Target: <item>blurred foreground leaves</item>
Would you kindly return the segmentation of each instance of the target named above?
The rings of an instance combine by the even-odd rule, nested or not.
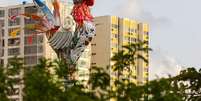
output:
[[[73,85],[67,87],[65,86],[64,77],[69,71],[68,67],[64,61],[52,61],[45,59],[41,59],[39,64],[33,67],[24,67],[23,64],[22,59],[17,58],[13,58],[6,67],[0,66],[0,101],[9,101],[8,96],[20,93],[15,89],[15,85],[21,85],[23,88],[23,100],[26,101],[107,101],[111,100],[116,101],[201,101],[201,69],[197,70],[194,68],[189,68],[185,70],[181,71],[179,75],[173,77],[165,78],[159,78],[155,80],[150,81],[143,85],[137,85],[125,78],[121,78],[125,75],[123,73],[124,69],[129,70],[131,65],[135,66],[135,60],[139,58],[143,59],[146,63],[146,61],[138,52],[141,51],[148,51],[151,49],[147,48],[141,47],[141,44],[134,44],[128,47],[123,47],[127,51],[121,51],[112,58],[114,62],[114,66],[112,68],[106,67],[107,68],[97,67],[93,67],[90,69],[89,80],[86,84],[82,83],[85,81],[75,81]],[[117,79],[112,79],[109,70],[112,70],[117,73]],[[128,78],[135,78],[130,73]]]

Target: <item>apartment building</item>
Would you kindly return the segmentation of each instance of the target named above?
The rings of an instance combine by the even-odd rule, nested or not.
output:
[[[48,41],[44,34],[36,34],[35,30],[30,30],[24,29],[25,25],[28,24],[32,24],[37,23],[31,19],[28,19],[23,16],[18,16],[15,21],[10,21],[9,17],[17,15],[26,13],[31,14],[41,14],[41,11],[32,3],[25,3],[25,2],[22,4],[5,7],[0,8],[0,64],[5,66],[9,63],[9,59],[13,58],[15,55],[24,59],[24,66],[29,67],[31,67],[39,63],[39,59],[43,57],[47,58],[48,59],[55,59],[57,58],[56,54],[50,46],[49,47]],[[77,77],[78,80],[87,80],[88,78],[90,63],[91,50],[89,44],[89,46],[85,51],[78,62],[78,66],[76,67],[78,68]],[[15,94],[13,94],[9,95],[9,98],[13,101],[21,101],[23,100],[22,95],[22,91],[23,85],[16,84],[15,88],[16,90]],[[72,3],[67,3],[63,2],[62,4],[61,2],[61,19],[63,20],[68,13],[69,15],[73,6]],[[16,36],[11,35],[11,32],[16,31],[14,30],[19,29],[19,31]],[[22,77],[22,75],[18,75],[15,77]],[[47,2],[50,6],[50,2],[46,1],[46,4]]]
[[[93,40],[91,44],[92,49],[91,66],[105,67],[109,66],[110,67],[115,63],[110,59],[114,56],[114,54],[120,52],[118,51],[122,50],[122,46],[127,45],[141,41],[141,42],[145,41],[149,41],[149,25],[145,23],[140,23],[134,20],[129,19],[125,18],[120,18],[116,16],[101,16],[95,18],[96,30],[96,36]],[[136,77],[135,78],[130,80],[134,83],[137,84],[143,84],[147,82],[148,80],[149,67],[149,63],[146,62],[141,59],[136,59],[138,60],[135,60],[136,65],[130,67],[130,71],[124,71],[125,77],[127,77],[128,72],[132,72],[132,75]],[[110,72],[112,80],[117,78],[117,73],[113,72],[114,71],[110,68],[109,72]],[[149,52],[139,52],[139,54],[143,56],[148,60],[149,60]],[[150,46],[147,42],[146,47]]]

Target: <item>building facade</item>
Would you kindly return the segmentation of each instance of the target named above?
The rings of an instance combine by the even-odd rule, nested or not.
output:
[[[46,44],[45,38],[43,34],[34,34],[33,35],[34,31],[32,31],[24,29],[25,25],[27,24],[36,23],[30,19],[27,19],[22,16],[17,17],[15,21],[11,21],[9,18],[9,17],[21,14],[28,13],[36,14],[38,13],[38,9],[32,4],[26,4],[24,5],[19,5],[11,6],[3,8],[0,9],[1,14],[0,16],[1,32],[1,43],[2,49],[1,47],[2,54],[0,58],[2,64],[5,66],[8,64],[9,60],[15,56],[17,56],[21,58],[24,58],[24,66],[30,67],[38,63],[39,62],[39,58],[49,56],[51,57],[52,56],[54,57],[52,53],[48,48],[50,48],[51,47],[46,47],[45,48]],[[19,85],[17,83],[15,87],[16,91],[14,94],[10,95],[9,96],[10,99],[14,101],[22,101],[22,86],[24,85]],[[19,29],[19,32],[13,37],[11,34],[11,32],[15,31],[15,30]],[[32,41],[30,44],[28,41],[30,36],[31,38],[32,36]],[[22,75],[18,75],[19,79],[21,76]]]
[[[24,59],[24,66],[29,67],[31,67],[39,63],[39,59],[43,57],[47,59],[57,59],[57,55],[49,45],[46,37],[45,34],[35,34],[35,31],[28,30],[24,29],[25,25],[28,24],[32,24],[36,23],[36,22],[30,19],[28,19],[23,16],[21,16],[17,17],[15,21],[10,21],[9,17],[21,14],[26,14],[24,13],[33,14],[41,14],[41,11],[32,3],[25,3],[23,4],[17,5],[0,8],[0,64],[5,66],[9,63],[9,59],[14,58],[12,57],[17,56]],[[77,75],[77,79],[82,80],[87,80],[88,78],[88,74],[89,74],[91,50],[89,44],[89,46],[85,51],[81,57],[78,62],[78,67],[77,65],[78,70]],[[22,91],[23,85],[16,84],[15,88],[16,92],[13,94],[9,95],[9,98],[13,101],[21,101],[23,100],[22,95]],[[68,4],[64,3],[66,4],[61,4],[61,19],[63,20],[68,13],[69,15],[73,6],[72,4]],[[11,35],[11,32],[15,31],[15,30],[19,29],[20,31],[15,36]],[[22,75],[17,75],[18,78],[22,77]]]
[[[114,63],[111,59],[114,55],[114,54],[120,52],[118,51],[122,50],[122,46],[131,44],[132,43],[136,43],[140,41],[142,42],[147,41],[149,41],[149,28],[148,24],[142,23],[140,23],[134,20],[132,20],[125,18],[121,18],[114,16],[99,16],[101,17],[97,17],[94,19],[96,26],[96,36],[93,40],[91,44],[92,49],[91,66],[105,67],[109,66],[110,68]],[[146,62],[141,59],[134,60],[136,65],[130,67],[130,71],[125,71],[125,75],[129,73],[127,72],[132,72],[132,75],[136,78],[134,79],[130,80],[136,84],[143,84],[147,82],[148,80],[149,63]],[[143,56],[148,60],[149,60],[149,53],[147,52],[139,52],[138,54],[142,55]],[[113,72],[111,67],[109,71],[111,75],[112,80],[113,79],[117,78],[117,74]],[[146,47],[150,46],[147,42]]]

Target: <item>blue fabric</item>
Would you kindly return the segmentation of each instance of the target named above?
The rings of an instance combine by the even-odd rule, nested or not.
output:
[[[49,23],[52,24],[53,27],[55,23],[55,20],[53,15],[49,8],[40,0],[34,0],[32,1],[36,4],[46,17]]]

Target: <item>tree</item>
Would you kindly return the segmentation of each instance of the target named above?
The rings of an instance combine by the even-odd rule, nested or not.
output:
[[[44,59],[41,59],[39,64],[31,68],[29,68],[25,70],[24,81],[24,86],[25,84],[24,91],[24,101],[59,101],[59,98],[62,93],[61,89],[59,89],[61,83],[56,81],[54,81],[54,77],[51,73],[49,68],[53,66],[53,63],[48,60]]]
[[[146,99],[149,101],[183,101],[182,98],[182,96],[175,87],[176,86],[172,85],[172,81],[173,82],[171,78],[162,78],[160,79],[151,81],[146,85],[144,85],[145,92],[143,93],[147,94],[147,98],[143,98]]]
[[[183,99],[185,100],[192,101],[200,101],[201,99],[201,68],[199,71],[192,67],[190,68],[185,69],[187,70],[182,70],[179,75],[175,76],[174,78],[174,82],[176,82],[176,84],[175,85],[180,87],[181,89],[182,87],[182,91],[179,92],[183,95]]]
[[[24,91],[24,101],[84,101],[94,101],[90,93],[84,92],[85,87],[80,84],[76,83],[73,85],[68,87],[68,89],[67,90],[63,81],[63,78],[67,70],[63,67],[66,67],[65,63],[64,63],[61,61],[55,61],[53,62],[49,60],[43,59],[41,59],[39,64],[31,68],[27,69],[26,69],[24,77],[24,86],[25,84]]]
[[[81,83],[75,80],[71,86],[66,87],[65,84],[64,78],[69,71],[68,66],[64,61],[52,61],[44,59],[41,59],[39,64],[33,67],[28,68],[23,67],[22,59],[15,58],[10,60],[8,65],[4,68],[0,66],[0,101],[9,101],[6,95],[15,94],[14,85],[19,84],[24,84],[23,94],[24,98],[24,101],[107,101],[113,99],[116,101],[201,101],[201,69],[197,70],[194,68],[188,68],[184,70],[178,75],[173,77],[169,76],[169,78],[159,78],[155,80],[150,81],[143,85],[137,85],[132,82],[129,82],[129,79],[121,77],[126,76],[122,73],[126,70],[130,69],[130,65],[135,66],[135,59],[143,59],[137,51],[147,51],[151,50],[149,48],[139,46],[144,43],[125,46],[125,50],[123,50],[116,54],[112,59],[115,63],[113,67],[112,66],[113,71],[118,73],[117,79],[112,79],[110,74],[107,70],[111,67],[104,68],[100,67],[91,67],[90,72],[88,86],[84,85]],[[15,78],[15,75],[23,75],[23,78]],[[132,78],[132,74],[128,76]]]
[[[147,52],[152,50],[151,49],[144,46],[149,42],[142,42],[140,41],[137,43],[130,44],[126,46],[123,46],[123,49],[112,57],[112,61],[116,62],[115,63],[113,66],[113,72],[117,72],[118,74],[118,79],[114,81],[114,86],[118,89],[112,93],[116,93],[113,95],[116,95],[116,99],[119,101],[126,101],[124,100],[131,101],[139,101],[142,97],[143,93],[141,89],[141,92],[138,86],[129,80],[132,79],[136,79],[136,78],[133,74],[132,76],[132,72],[136,66],[136,60],[141,59],[146,62],[149,62],[139,53],[143,52]],[[125,79],[125,74],[123,74],[124,71],[128,71],[129,74],[128,74]],[[134,97],[133,96],[128,94],[139,94]],[[135,89],[139,89],[139,91],[135,92],[132,90],[137,90]]]
[[[14,89],[14,85],[23,83],[21,82],[21,78],[17,78],[16,75],[20,75],[20,73],[22,66],[22,59],[20,58],[15,57],[12,59],[10,59],[8,65],[5,67],[4,68],[1,64],[0,67],[0,100],[3,101],[9,101],[8,96],[9,95],[15,94],[16,92],[15,87]]]
[[[8,88],[8,84],[7,86],[6,81],[7,78],[5,74],[5,69],[4,71],[3,66],[0,66],[0,97],[1,101],[9,101],[7,97],[6,92]]]

